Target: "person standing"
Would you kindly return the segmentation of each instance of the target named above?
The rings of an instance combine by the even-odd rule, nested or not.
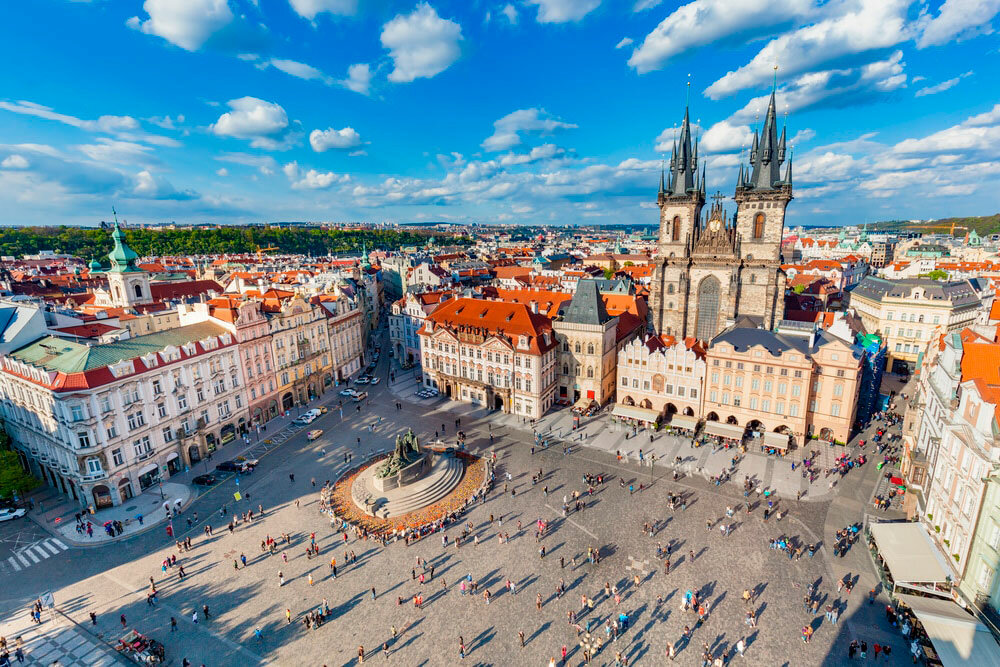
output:
[[[518,631],[518,634],[521,648],[524,648],[525,644],[525,636],[523,631]]]
[[[461,635],[459,638],[459,649],[460,659],[464,659],[465,655],[466,648],[465,646],[464,639]]]
[[[359,664],[364,662],[365,652],[363,645],[359,645],[358,650],[358,660]]]

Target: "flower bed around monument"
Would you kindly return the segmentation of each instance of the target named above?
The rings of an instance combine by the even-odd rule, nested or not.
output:
[[[453,512],[461,511],[465,507],[466,503],[483,485],[485,478],[485,473],[480,457],[463,451],[459,451],[454,454],[463,461],[464,468],[463,477],[457,486],[444,498],[428,506],[403,515],[389,518],[375,517],[367,514],[356,505],[352,498],[352,486],[360,473],[386,456],[382,455],[348,471],[336,481],[330,500],[334,514],[339,518],[373,533],[385,534],[403,530],[416,529],[439,520]]]

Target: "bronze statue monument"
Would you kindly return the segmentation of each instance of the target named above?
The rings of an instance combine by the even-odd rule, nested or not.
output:
[[[409,428],[407,432],[397,437],[394,452],[380,465],[375,474],[377,478],[384,479],[394,475],[404,468],[420,460],[424,455],[420,448],[417,437]]]

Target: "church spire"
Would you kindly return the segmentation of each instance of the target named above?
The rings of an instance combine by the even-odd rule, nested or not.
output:
[[[697,153],[692,144],[689,109],[686,107],[679,138],[675,141],[673,156],[671,163],[671,181],[670,194],[677,195],[684,195],[691,191],[697,191],[696,185],[697,175]]]
[[[784,181],[784,184],[790,186],[792,185],[792,157],[794,156],[789,156],[787,163]]]
[[[757,189],[773,189],[781,183],[780,165],[785,161],[785,129],[783,129],[780,141],[777,134],[776,100],[776,72],[775,74],[775,84],[772,90],[766,113],[765,119],[759,137],[755,132],[751,154],[751,163],[752,171],[749,178],[748,186]]]

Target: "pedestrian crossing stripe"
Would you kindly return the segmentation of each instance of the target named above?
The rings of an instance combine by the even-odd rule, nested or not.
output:
[[[13,571],[18,572],[51,557],[58,554],[62,551],[68,550],[67,545],[58,539],[50,538],[26,547],[25,547],[8,558],[6,563]]]
[[[39,563],[41,559],[40,559],[32,552],[30,548],[23,550],[22,554],[29,556],[35,564]]]
[[[16,572],[21,570],[22,569],[17,563],[17,562],[13,556],[7,559],[9,563],[11,568]]]

